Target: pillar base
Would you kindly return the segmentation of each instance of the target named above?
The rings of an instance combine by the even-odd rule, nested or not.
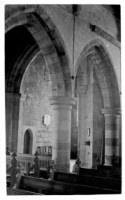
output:
[[[106,166],[113,166],[113,164],[107,164],[109,163],[105,164],[102,165]]]

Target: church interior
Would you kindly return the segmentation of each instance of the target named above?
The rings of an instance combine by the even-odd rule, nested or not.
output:
[[[19,5],[5,5],[5,100],[6,122],[6,147],[7,195],[49,195],[56,194],[60,195],[73,194],[121,194],[122,190],[121,185],[122,158],[121,125],[121,38],[121,32],[120,5],[65,4],[65,5],[34,4],[30,5],[23,4]]]

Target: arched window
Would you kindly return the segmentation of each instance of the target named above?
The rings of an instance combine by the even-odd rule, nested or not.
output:
[[[24,135],[24,148],[23,153],[26,154],[32,154],[32,149],[33,139],[33,135],[31,130],[29,129],[27,130],[26,131]]]

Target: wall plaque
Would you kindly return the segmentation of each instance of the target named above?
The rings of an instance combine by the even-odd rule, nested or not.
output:
[[[50,115],[46,114],[45,116],[44,114],[43,120],[43,124],[46,126],[50,125],[50,117],[51,119]]]

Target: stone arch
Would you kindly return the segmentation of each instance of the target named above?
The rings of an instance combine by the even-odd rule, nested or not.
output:
[[[6,92],[10,92],[13,93],[11,92],[18,93],[20,91],[20,87],[22,80],[24,74],[27,66],[28,66],[29,63],[33,58],[39,51],[39,49],[34,46],[32,46],[26,53],[25,49],[23,55],[20,56],[17,61],[14,65],[13,70],[12,69],[11,75],[7,81],[6,86]]]
[[[26,154],[32,154],[33,142],[33,134],[31,130],[32,129],[27,129],[24,134],[24,144],[23,153]]]
[[[81,53],[77,61],[76,66],[76,81],[75,85],[77,88],[77,83],[81,81],[77,78],[81,75],[81,79],[82,83],[79,88],[79,92],[75,87],[75,94],[78,94],[78,105],[83,105],[78,107],[79,117],[79,123],[78,128],[79,132],[78,145],[78,152],[80,152],[83,158],[83,161],[93,167],[97,166],[95,161],[98,154],[101,158],[102,164],[112,165],[113,156],[119,157],[119,153],[118,142],[120,139],[120,132],[119,128],[120,124],[120,120],[119,116],[120,110],[120,97],[118,85],[116,75],[114,70],[113,63],[107,50],[105,46],[101,40],[97,39],[87,44]],[[93,147],[93,151],[91,153],[91,159],[86,159],[88,151],[85,145],[86,139],[89,140],[87,133],[88,128],[92,129],[93,143],[92,142]],[[88,74],[87,67],[88,69],[88,61],[90,65],[89,67],[92,69],[92,81],[91,83],[94,90],[90,91],[90,100],[92,95],[92,100],[89,104],[88,99],[88,91],[87,89],[88,83],[85,78]],[[92,110],[86,109],[86,100]],[[95,115],[89,118],[89,113],[91,112]],[[98,130],[92,128],[97,126]],[[115,141],[115,148],[114,146],[113,141]],[[90,120],[92,124],[86,120]],[[81,122],[80,120],[81,116]],[[99,145],[102,144],[102,146]]]
[[[17,6],[17,5],[12,8],[10,6],[6,7],[6,24],[5,26],[6,32],[17,26],[24,25],[32,35],[36,41],[36,42],[45,59],[49,70],[52,83],[52,87],[53,95],[63,95],[70,96],[71,94],[71,84],[70,73],[68,65],[68,61],[64,48],[64,43],[62,46],[62,40],[55,26],[48,15],[41,6],[37,5],[23,5]]]
[[[104,105],[104,107],[119,108],[120,106],[120,98],[119,91],[118,87],[117,80],[113,66],[110,56],[105,47],[102,41],[98,39],[92,41],[88,44],[86,46],[81,53],[77,61],[76,66],[76,74],[77,74],[80,63],[87,57],[92,61],[97,78],[99,83],[103,99]]]

